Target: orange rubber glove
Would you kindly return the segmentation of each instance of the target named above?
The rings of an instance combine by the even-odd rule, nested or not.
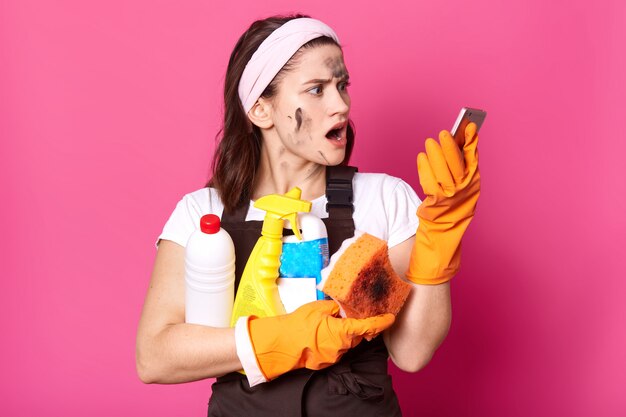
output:
[[[254,366],[242,351],[239,340],[237,340],[237,351],[251,386],[273,379],[289,371],[301,368],[321,369],[336,363],[347,350],[357,345],[364,338],[371,339],[393,324],[395,318],[392,313],[363,319],[339,318],[339,305],[333,300],[319,300],[305,304],[289,314],[271,317],[258,318],[251,316],[247,323],[249,337],[258,369]],[[255,375],[257,369],[261,370],[262,375]]]
[[[461,243],[463,235],[473,217],[480,191],[480,177],[478,167],[478,136],[476,132],[476,124],[470,122],[465,129],[465,141],[462,152],[448,131],[441,131],[439,135],[440,144],[430,137],[425,143],[426,153],[420,152],[417,157],[417,166],[420,183],[426,197],[417,210],[419,223],[406,277],[413,282],[420,284],[439,284],[450,280],[460,269]]]

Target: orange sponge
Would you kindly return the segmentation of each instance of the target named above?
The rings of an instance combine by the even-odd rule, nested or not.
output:
[[[388,255],[388,248],[386,242],[364,232],[353,241],[345,241],[350,245],[345,248],[345,243],[339,251],[333,257],[330,264],[323,273],[325,277],[322,290],[340,304],[347,317],[364,318],[386,313],[391,313],[395,315],[399,312],[411,289],[411,285],[400,278],[392,268]]]

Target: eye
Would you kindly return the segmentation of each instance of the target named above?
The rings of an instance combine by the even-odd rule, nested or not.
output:
[[[347,82],[344,82],[339,85],[339,89],[342,91],[346,91],[347,89],[351,84],[349,81],[345,81]]]
[[[308,90],[310,92],[315,95],[320,95],[322,91],[322,87],[321,85],[317,85]]]

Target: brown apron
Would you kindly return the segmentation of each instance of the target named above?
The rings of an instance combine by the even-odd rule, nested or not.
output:
[[[235,372],[219,377],[213,385],[208,412],[208,417],[237,416],[269,416],[273,417],[314,416],[332,417],[339,416],[356,416],[360,417],[377,416],[402,416],[387,368],[388,354],[381,335],[370,342],[364,341],[344,355],[337,364],[322,370],[299,369],[285,374],[276,379],[251,388],[245,376]],[[326,189],[328,218],[323,219],[328,232],[330,254],[336,252],[344,240],[354,236],[352,196],[352,178],[357,168],[345,166],[336,166],[327,168],[327,184]],[[224,213],[220,224],[228,232],[234,241],[236,253],[236,289],[249,256],[260,235],[263,221],[244,221],[250,204],[246,203],[231,213]],[[285,229],[285,234],[292,232]]]

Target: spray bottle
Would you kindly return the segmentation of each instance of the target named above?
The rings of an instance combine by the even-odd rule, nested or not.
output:
[[[278,285],[281,298],[288,313],[293,311],[303,304],[316,300],[321,300],[325,298],[324,293],[315,287],[321,282],[321,270],[327,266],[329,262],[328,234],[324,223],[317,215],[310,213],[298,213],[298,220],[301,231],[302,239],[300,240],[294,235],[284,236],[280,264]]]
[[[283,195],[274,194],[262,197],[254,203],[255,207],[266,211],[262,229],[262,235],[255,245],[244,269],[235,299],[231,321],[231,326],[235,325],[238,317],[253,315],[260,317],[274,316],[287,313],[280,298],[276,281],[279,276],[280,259],[282,252],[282,241],[284,221],[289,220],[297,237],[302,240],[297,223],[297,212],[310,212],[312,206],[311,202],[300,199],[301,193],[300,188],[295,187]]]

